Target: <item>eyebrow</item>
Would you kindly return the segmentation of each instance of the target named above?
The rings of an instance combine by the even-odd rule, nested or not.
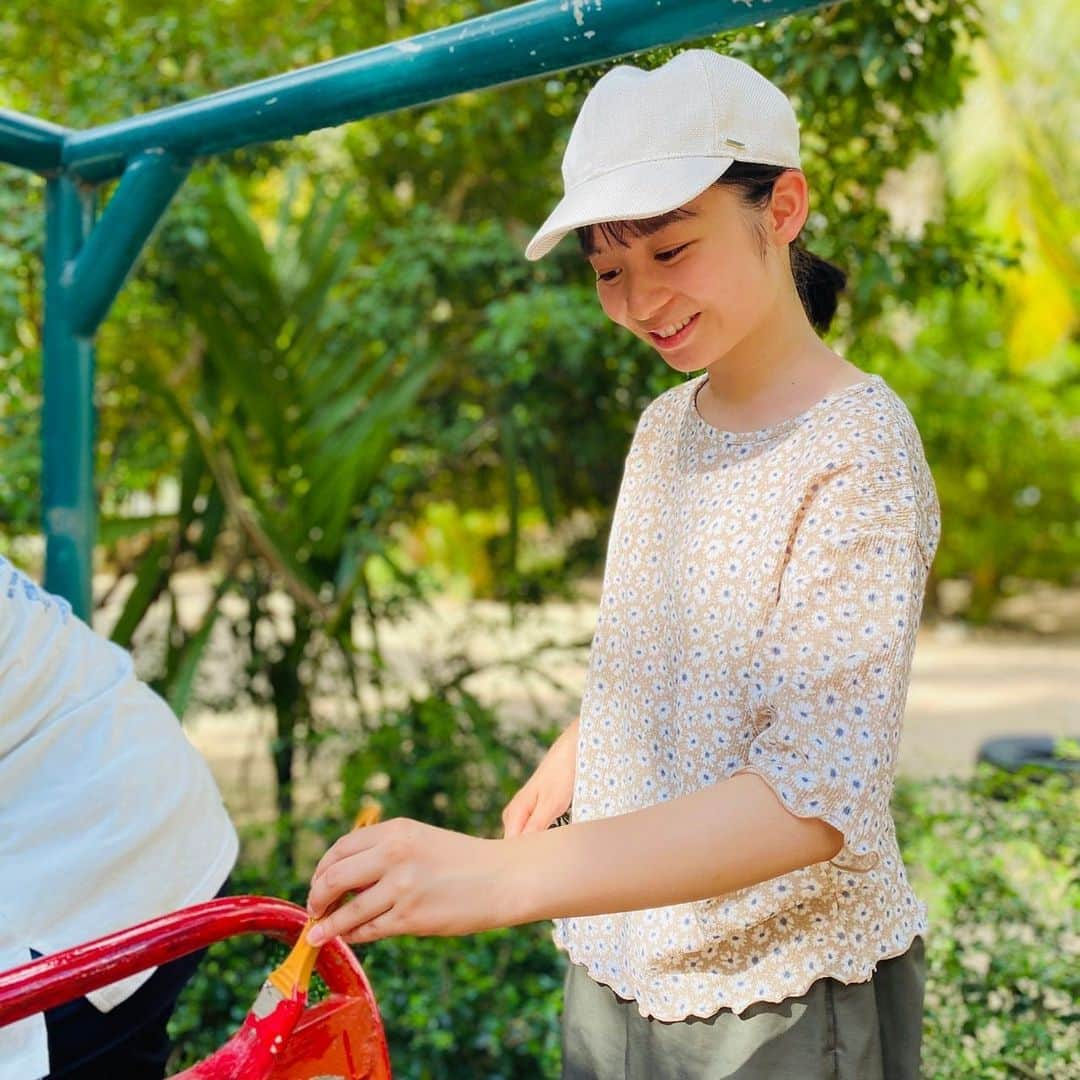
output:
[[[611,244],[628,248],[630,239],[649,236],[678,221],[697,216],[696,212],[685,207],[681,207],[666,213],[649,218],[619,221],[610,221],[580,227],[576,230],[583,254],[587,258],[600,253],[595,241],[596,229]]]

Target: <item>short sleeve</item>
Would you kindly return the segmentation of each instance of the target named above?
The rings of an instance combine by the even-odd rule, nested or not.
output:
[[[782,573],[772,614],[760,634],[749,665],[752,707],[758,722],[746,770],[764,777],[790,812],[799,817],[823,819],[842,833],[846,845],[834,862],[856,869],[869,869],[877,862],[878,846],[888,833],[891,798],[914,645],[928,568],[916,535],[901,526],[894,532],[875,531],[847,536],[843,543],[800,543]]]

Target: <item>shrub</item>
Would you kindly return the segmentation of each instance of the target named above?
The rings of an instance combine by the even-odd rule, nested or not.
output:
[[[1037,778],[1011,777],[985,768],[973,781],[906,782],[899,786],[895,807],[901,845],[915,888],[929,906],[928,977],[924,1034],[924,1075],[935,1080],[992,1080],[999,1077],[1080,1078],[1080,897],[1076,857],[1080,846],[1080,790],[1065,777]]]
[[[986,770],[971,780],[903,781],[897,787],[895,810],[900,841],[916,890],[929,906],[928,977],[924,1037],[924,1076],[930,1080],[992,1080],[999,1077],[1080,1078],[1080,963],[1080,909],[1076,853],[1080,848],[1080,789],[1064,777],[1008,777]],[[361,956],[381,1006],[396,1077],[408,1080],[455,1078],[533,1078],[557,1075],[563,961],[552,944],[547,923],[456,939],[393,939],[368,946]],[[380,768],[391,780],[384,796],[388,811],[493,834],[504,798],[526,772],[523,747],[501,735],[493,714],[469,695],[447,689],[399,709],[345,766],[346,789],[354,802]],[[189,1064],[222,1043],[241,1021],[265,976],[284,954],[281,945],[245,937],[215,946],[183,997],[170,1027],[177,1042],[174,1066]],[[234,891],[268,893],[302,901],[307,883],[250,858],[234,874]],[[324,843],[345,828],[349,814],[307,825]]]
[[[387,1034],[395,1077],[399,1080],[448,1080],[459,1077],[525,1080],[558,1075],[559,1031],[564,963],[552,944],[547,924],[456,939],[391,939],[366,947],[360,957],[376,994]],[[171,1071],[187,1067],[220,1047],[242,1022],[266,975],[285,957],[285,947],[268,939],[247,935],[213,945],[198,972],[185,991],[169,1026],[174,1040]],[[243,863],[233,876],[234,893],[270,893],[302,902],[307,883],[284,880],[270,868]]]

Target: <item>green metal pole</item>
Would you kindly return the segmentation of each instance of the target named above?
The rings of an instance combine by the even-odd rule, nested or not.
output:
[[[69,129],[10,110],[0,109],[0,161],[20,167],[38,171],[54,170],[60,167],[64,136],[70,133]]]
[[[46,539],[45,585],[49,590],[69,599],[77,615],[89,622],[92,610],[92,559],[96,528],[96,501],[93,482],[95,421],[93,401],[94,361],[93,336],[169,202],[188,174],[188,167],[162,152],[148,152],[132,160],[100,219],[95,226],[96,192],[64,175],[48,180],[46,204],[46,284],[44,329],[43,486],[44,528]]]
[[[86,180],[98,182],[120,175],[133,156],[150,149],[164,149],[187,161],[259,142],[286,138],[370,116],[439,100],[464,91],[486,88],[599,61],[664,44],[673,44],[823,5],[827,0],[616,0],[535,0],[462,23],[70,135],[64,140],[63,167]]]
[[[46,541],[45,585],[48,590],[68,598],[78,616],[89,622],[92,608],[92,548],[96,525],[96,502],[93,489],[94,414],[93,397],[94,354],[92,337],[77,335],[72,324],[66,275],[93,227],[96,199],[94,191],[78,187],[71,179],[61,175],[48,180],[46,198],[45,303],[42,439],[43,453],[43,512]]]
[[[163,152],[146,152],[132,161],[74,262],[66,269],[65,280],[71,326],[80,335],[92,336],[103,319],[172,198],[188,174],[190,168]]]

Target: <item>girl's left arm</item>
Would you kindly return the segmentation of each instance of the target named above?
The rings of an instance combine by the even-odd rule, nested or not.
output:
[[[477,839],[401,818],[351,833],[333,845],[315,870],[308,909],[317,917],[341,894],[356,889],[357,895],[321,922],[311,936],[313,944],[337,935],[358,943],[395,935],[455,935],[549,918],[588,915],[648,908],[718,896],[833,857],[842,849],[842,834],[822,820],[797,817],[784,808],[767,782],[755,774],[739,774],[688,795],[632,813],[502,840]]]

